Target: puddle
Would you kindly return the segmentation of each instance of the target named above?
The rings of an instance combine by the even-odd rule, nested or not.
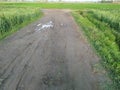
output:
[[[59,24],[62,26],[63,26],[63,23]]]
[[[41,24],[41,23],[37,25],[38,26],[42,25]]]
[[[36,29],[36,33],[37,32],[44,29],[51,28],[53,27],[53,22],[51,21],[47,22],[49,23],[43,24],[39,23],[36,28],[35,31]]]

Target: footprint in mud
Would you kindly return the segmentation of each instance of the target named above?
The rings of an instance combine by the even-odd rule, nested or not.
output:
[[[51,85],[55,86],[60,85],[64,83],[65,83],[65,81],[64,77],[62,77],[61,73],[56,74],[58,75],[54,75],[48,74],[44,75],[44,78],[43,76],[42,80],[45,85],[51,86]]]
[[[16,90],[25,90],[24,85],[22,85],[18,87],[17,86]]]
[[[50,88],[53,88],[51,89],[53,90],[57,90],[58,87],[59,89],[58,90],[61,88],[63,90],[75,90],[74,87],[74,85],[72,81],[70,80],[72,80],[69,76],[65,76],[61,73],[54,74],[52,73],[45,73],[47,74],[43,75],[43,77],[41,81],[42,83],[42,85],[44,85],[48,87],[49,87],[49,89],[48,90],[50,89],[51,90]]]

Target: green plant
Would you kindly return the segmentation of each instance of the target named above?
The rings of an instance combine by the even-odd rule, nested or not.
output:
[[[117,37],[119,38],[119,32],[116,32],[118,31],[114,29],[116,28],[111,28],[109,25],[110,23],[103,22],[103,20],[100,20],[95,17],[93,13],[90,13],[94,11],[93,10],[87,11],[85,10],[81,11],[82,10],[75,12],[74,11],[73,15],[75,18],[75,19],[80,26],[82,26],[83,30],[90,41],[94,47],[101,57],[102,59],[103,66],[108,70],[113,81],[116,85],[116,90],[119,90],[120,88],[120,55],[119,44],[115,41],[117,40],[119,40],[115,38]],[[119,15],[119,12],[118,13]]]
[[[13,8],[3,7],[5,8],[0,7],[1,11],[0,12],[0,38],[4,37],[5,34],[12,31],[12,30],[18,26],[19,26],[25,22],[28,22],[34,19],[35,18],[39,17],[41,14],[40,10],[38,9],[40,8]]]

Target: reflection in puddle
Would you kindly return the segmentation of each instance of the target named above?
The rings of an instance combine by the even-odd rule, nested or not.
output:
[[[49,23],[43,24],[39,23],[37,26],[36,30],[35,28],[36,32],[42,30],[43,29],[52,28],[53,26],[53,22],[51,21],[47,22]]]
[[[38,26],[42,25],[41,24],[41,23],[37,25]]]

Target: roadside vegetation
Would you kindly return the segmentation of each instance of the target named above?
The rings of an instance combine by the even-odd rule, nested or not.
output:
[[[54,9],[116,9],[120,8],[120,4],[113,3],[115,4],[111,3],[48,3],[50,2],[46,3],[39,3],[35,2],[33,3],[29,3],[25,2],[27,3],[0,3],[0,6],[3,7],[36,7],[44,9],[44,8],[47,9],[51,9],[49,8]]]
[[[120,90],[120,12],[119,8],[118,10],[101,10],[95,9],[97,10],[79,10],[74,12],[73,15],[75,18],[75,19],[80,26],[82,26],[84,32],[86,36],[87,36],[91,43],[94,47],[98,53],[101,57],[102,58],[101,62],[103,65],[108,71],[110,76],[113,81],[114,85],[116,86],[116,90]]]
[[[116,86],[116,90],[120,90],[120,8],[120,4],[98,4],[92,3],[94,4],[88,3],[90,4],[78,3],[0,3],[0,39],[19,29],[20,27],[24,26],[30,22],[41,16],[40,8],[45,8],[50,9],[48,8],[63,9],[74,9],[73,15],[76,21],[83,29],[83,31],[88,38],[91,43],[101,57],[102,58],[101,62],[103,65],[107,70],[108,71],[111,78]]]
[[[11,33],[12,33],[16,31],[21,27],[22,27],[26,25],[32,21],[36,19],[40,16],[41,16],[41,12],[40,12],[39,8],[31,8],[25,7],[27,8],[23,7],[21,8],[13,7],[9,7],[5,6],[7,7],[0,7],[0,39],[1,39],[5,37]]]

